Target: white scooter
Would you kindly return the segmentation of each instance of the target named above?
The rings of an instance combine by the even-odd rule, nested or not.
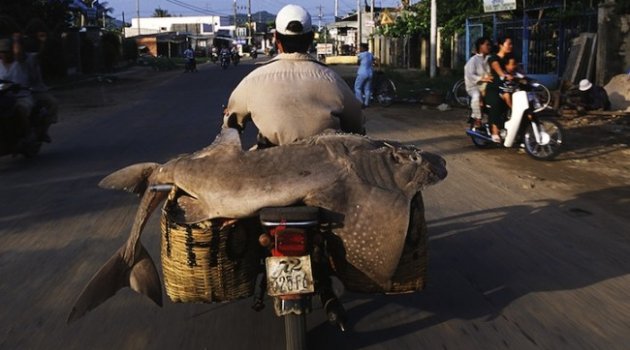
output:
[[[563,143],[563,131],[558,122],[550,118],[549,108],[550,96],[548,89],[541,84],[518,74],[515,80],[515,91],[512,95],[512,107],[509,117],[500,133],[503,142],[499,143],[505,147],[512,147],[519,144],[532,158],[540,160],[551,160],[557,156]],[[466,132],[471,138],[473,143],[478,147],[482,148],[498,144],[492,141],[490,125],[486,122],[480,127],[475,127],[474,120],[469,118],[470,126]]]

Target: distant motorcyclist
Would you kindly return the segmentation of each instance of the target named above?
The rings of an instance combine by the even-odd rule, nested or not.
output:
[[[219,54],[221,56],[225,56],[229,57],[231,55],[231,51],[230,50],[227,46],[223,46]]]
[[[223,46],[219,54],[219,58],[220,62],[221,65],[224,69],[228,67],[231,60],[231,53],[227,46]]]
[[[189,45],[187,49],[183,52],[184,57],[186,61],[187,70],[190,71],[194,71],[196,68],[196,63],[194,55],[194,51],[193,51],[191,46]]]
[[[216,62],[218,59],[218,50],[216,46],[213,46],[211,50],[211,58],[212,62]]]
[[[14,41],[19,38],[15,34],[14,36],[0,38],[0,80],[8,81],[21,88],[7,93],[8,97],[14,99],[14,103],[13,112],[11,116],[12,122],[15,126],[16,137],[23,143],[27,141],[35,138],[31,125],[30,117],[35,104],[34,100],[31,93],[28,89],[29,83],[28,65],[24,60],[19,60],[16,56],[18,44]]]
[[[20,145],[35,140],[46,142],[51,142],[51,138],[47,133],[49,126],[57,121],[58,102],[48,92],[47,88],[42,79],[37,53],[26,53],[22,42],[23,38],[20,29],[12,19],[3,16],[0,20],[5,26],[0,31],[0,79],[9,81],[20,88],[14,92],[10,93],[10,97],[16,99],[13,114],[17,136],[20,140]],[[47,120],[33,120],[33,111],[37,105],[47,109]]]
[[[238,64],[240,60],[240,56],[238,48],[235,46],[234,45],[231,49],[231,59],[234,64],[234,65]]]
[[[255,70],[243,79],[230,96],[224,120],[224,127],[243,129],[248,121],[253,121],[259,132],[259,148],[287,144],[322,132],[327,129],[364,134],[364,119],[360,103],[346,83],[339,75],[307,54],[309,48],[312,44],[314,35],[310,15],[303,7],[296,5],[286,5],[277,13],[275,37],[280,54]]]

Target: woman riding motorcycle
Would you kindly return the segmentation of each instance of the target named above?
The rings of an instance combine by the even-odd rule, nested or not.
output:
[[[491,69],[492,81],[487,84],[486,91],[484,99],[488,112],[489,121],[491,125],[492,138],[494,142],[501,142],[499,132],[504,126],[508,106],[501,95],[504,81],[510,81],[514,78],[505,71],[505,65],[511,56],[512,50],[512,40],[508,37],[503,37],[498,40],[498,45],[499,51],[495,54],[489,56],[488,63]]]

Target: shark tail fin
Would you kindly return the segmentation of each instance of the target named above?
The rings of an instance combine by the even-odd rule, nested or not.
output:
[[[139,163],[120,169],[109,175],[99,182],[99,187],[110,189],[119,189],[138,194],[143,194],[147,187],[147,180],[151,175],[161,164],[148,162],[146,163]]]
[[[141,253],[131,267],[124,259],[125,246],[122,246],[101,268],[90,281],[77,300],[66,322],[71,323],[82,317],[89,311],[95,308],[114,295],[119,290],[125,287],[130,287],[135,291],[148,297],[159,306],[162,306],[162,295],[161,282],[154,263],[144,247],[141,246]]]

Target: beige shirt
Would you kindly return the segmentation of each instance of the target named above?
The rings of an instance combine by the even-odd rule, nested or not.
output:
[[[243,79],[233,92],[229,100],[223,126],[244,128],[246,122],[251,119],[258,129],[260,134],[276,145],[287,144],[319,133],[327,129],[364,134],[364,118],[360,104],[346,83],[331,69],[313,60],[309,55],[297,53],[291,54],[282,54],[255,70]]]

